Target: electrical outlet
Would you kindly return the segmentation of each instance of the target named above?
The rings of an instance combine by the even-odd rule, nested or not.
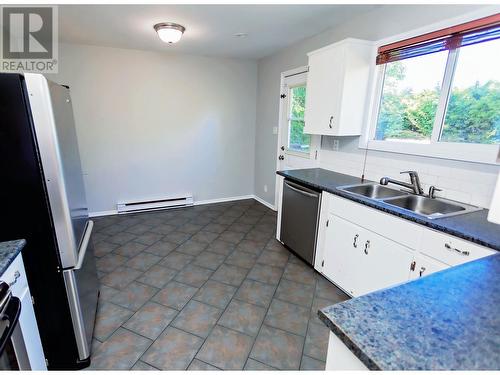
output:
[[[263,190],[264,188],[264,192],[267,192],[268,190],[268,186],[266,185],[265,184]]]
[[[273,127],[273,134],[276,135],[278,134],[278,127],[274,126],[276,127]]]
[[[338,139],[334,139],[333,141],[332,150],[334,151],[338,151],[339,149],[339,141]]]

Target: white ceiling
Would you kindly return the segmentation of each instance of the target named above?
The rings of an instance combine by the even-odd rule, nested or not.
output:
[[[372,10],[376,6],[370,5],[60,5],[59,10],[59,37],[61,42],[76,43],[123,48],[163,51],[171,51],[209,56],[258,59],[271,54],[280,49],[346,21],[352,16]],[[160,41],[153,29],[153,25],[160,22],[175,22],[186,26],[186,31],[180,42],[175,45],[168,45]],[[240,32],[248,33],[247,38],[238,38],[233,35]]]

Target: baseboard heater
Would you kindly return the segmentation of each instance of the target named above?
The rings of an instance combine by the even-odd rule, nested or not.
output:
[[[117,211],[119,214],[126,213],[143,211],[158,210],[168,209],[175,208],[191,206],[193,205],[193,195],[186,195],[184,196],[174,197],[144,201],[127,202],[119,203],[117,205]]]

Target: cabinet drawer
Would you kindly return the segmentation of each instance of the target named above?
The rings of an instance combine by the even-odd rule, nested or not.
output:
[[[455,237],[432,230],[424,230],[420,252],[451,266],[457,265],[487,256],[495,253],[495,251]]]
[[[330,200],[329,207],[330,213],[334,214],[345,219],[403,245],[411,249],[417,249],[419,245],[423,229],[421,226],[411,223],[396,216],[385,213],[381,211],[350,200],[330,194]]]

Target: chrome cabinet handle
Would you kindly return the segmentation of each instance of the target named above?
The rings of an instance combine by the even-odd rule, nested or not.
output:
[[[445,243],[445,248],[450,251],[453,251],[463,256],[469,256],[470,254],[470,252],[466,250],[461,250],[457,248],[452,247],[449,243]]]
[[[20,272],[19,271],[15,271],[14,276],[14,280],[9,283],[10,288],[11,287],[16,284],[18,280],[21,276]]]
[[[426,269],[426,268],[422,266],[419,271],[419,277],[422,277]]]
[[[415,270],[416,262],[417,261],[412,261],[410,265],[410,271],[414,271]]]
[[[356,248],[358,247],[357,243],[358,237],[359,239],[359,234],[357,234],[354,236],[353,243],[353,247]]]
[[[367,240],[365,244],[364,252],[367,256],[368,254],[368,250],[370,246],[370,240]]]
[[[331,116],[329,122],[329,127],[331,130],[332,126],[332,123],[334,116]]]

